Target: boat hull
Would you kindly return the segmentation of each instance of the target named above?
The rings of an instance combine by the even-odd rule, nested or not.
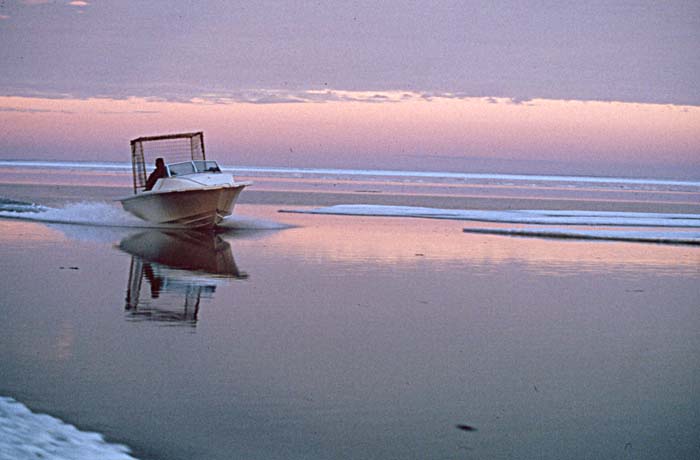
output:
[[[239,195],[247,184],[237,184],[239,185],[192,189],[146,192],[119,200],[125,210],[142,219],[149,222],[191,228],[210,228],[216,226],[227,216],[231,214]]]

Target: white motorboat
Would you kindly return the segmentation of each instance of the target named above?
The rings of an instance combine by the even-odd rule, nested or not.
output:
[[[240,193],[251,182],[236,182],[231,174],[223,173],[215,161],[206,160],[202,132],[136,138],[131,141],[134,195],[119,200],[125,210],[142,219],[153,223],[192,228],[210,228],[215,226],[231,213]],[[154,160],[162,158],[164,162],[163,168],[159,169],[157,180],[147,178],[147,172],[152,173]]]

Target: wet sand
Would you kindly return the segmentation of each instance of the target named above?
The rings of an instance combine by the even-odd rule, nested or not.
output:
[[[156,232],[46,224],[0,219],[0,260],[3,320],[0,324],[0,394],[131,447],[134,456],[144,459],[511,458],[691,459],[700,456],[699,342],[700,254],[699,248],[648,244],[570,241],[463,234],[464,222],[371,217],[317,216],[277,213],[289,201],[298,206],[320,206],[331,193],[296,195],[277,191],[250,193],[236,211],[259,223],[259,230],[241,230],[194,239]],[[32,187],[14,189],[18,199],[35,194],[36,202],[60,201],[77,195],[106,200],[124,188],[84,188],[66,185],[59,194]],[[360,200],[377,193],[340,194]],[[432,207],[447,202],[439,197],[429,197]],[[270,230],[270,221],[291,226]]]

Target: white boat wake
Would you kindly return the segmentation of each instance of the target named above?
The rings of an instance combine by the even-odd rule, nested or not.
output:
[[[234,214],[227,217],[217,225],[217,228],[223,230],[280,230],[294,227],[291,225],[264,219],[256,218],[238,214]]]
[[[0,211],[0,217],[48,223],[112,227],[120,227],[139,228],[144,227],[153,228],[153,225],[135,217],[116,206],[105,202],[80,202],[68,204],[63,207],[58,208],[42,207],[39,211],[25,212],[21,210],[6,210]]]
[[[51,208],[30,203],[6,201],[0,200],[0,218],[14,219],[53,224],[64,224],[97,227],[165,229],[187,229],[183,226],[153,223],[142,220],[125,211],[118,205],[106,202],[85,202],[71,203],[59,208]],[[233,214],[220,223],[217,228],[224,231],[247,230],[272,230],[288,228],[288,225],[272,221]]]

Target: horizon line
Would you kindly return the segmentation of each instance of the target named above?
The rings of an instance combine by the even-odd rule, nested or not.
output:
[[[370,177],[374,176],[397,177],[438,178],[469,180],[495,180],[502,179],[520,181],[564,182],[649,185],[672,185],[679,186],[700,187],[700,180],[683,180],[634,177],[575,175],[500,173],[480,173],[378,169],[334,168],[263,166],[232,166],[221,164],[222,170],[245,173],[310,174],[329,174]],[[64,169],[77,168],[75,169],[94,170],[105,169],[128,172],[131,170],[131,161],[111,161],[97,162],[93,161],[25,160],[0,159],[0,167],[55,167]]]

